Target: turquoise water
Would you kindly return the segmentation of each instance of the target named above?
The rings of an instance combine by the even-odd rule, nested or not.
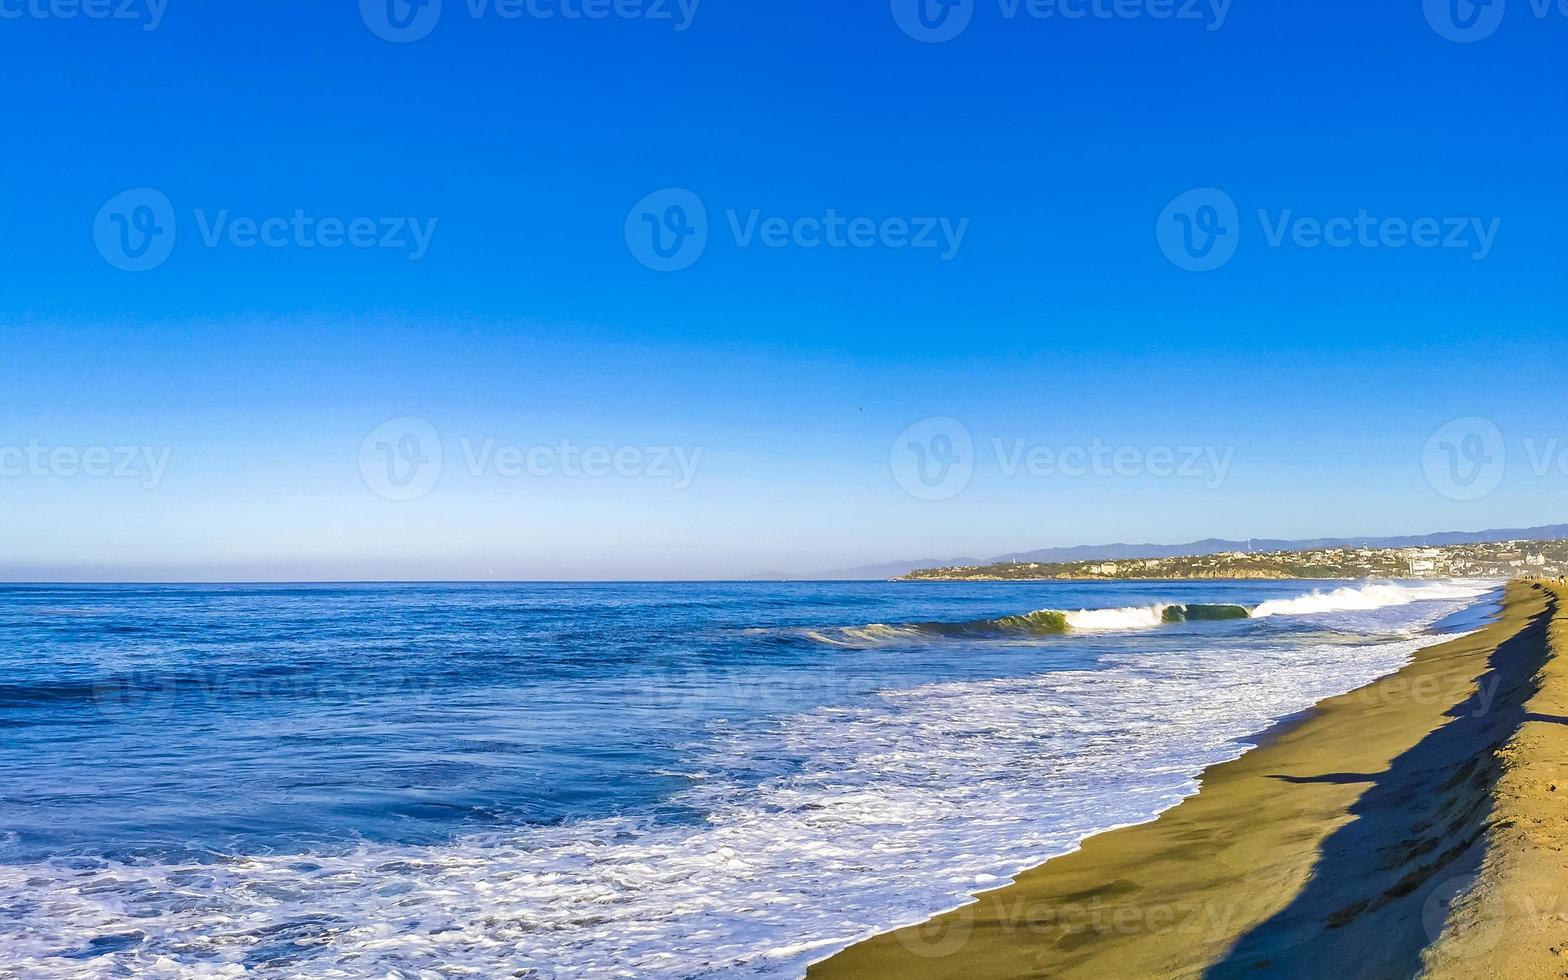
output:
[[[1187,792],[1201,767],[1242,751],[1246,736],[1318,699],[1399,667],[1433,623],[1473,603],[1486,584],[1119,583],[749,584],[0,587],[0,767],[6,774],[0,796],[0,976],[120,976],[162,968],[173,975],[374,976],[461,967],[481,976],[799,976],[807,962],[872,931],[922,918],[1105,827],[1146,819]],[[1173,620],[1169,606],[1244,605],[1257,618]],[[1049,629],[1020,628],[1010,616],[1062,610]]]

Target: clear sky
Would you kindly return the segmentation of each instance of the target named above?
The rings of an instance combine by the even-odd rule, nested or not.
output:
[[[832,3],[451,0],[413,9],[402,0],[114,0],[89,18],[61,0],[0,0],[6,124],[0,130],[0,579],[728,577],[1093,542],[1405,533],[1568,520],[1564,232],[1568,97],[1561,81],[1568,18],[1520,0],[1487,9],[1439,2],[1277,4],[1091,0]]]

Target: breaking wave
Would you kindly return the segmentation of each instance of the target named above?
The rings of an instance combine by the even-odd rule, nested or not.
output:
[[[1067,610],[1045,609],[1022,614],[974,621],[867,625],[806,630],[803,635],[820,643],[853,647],[928,638],[998,638],[1153,629],[1176,623],[1250,619],[1372,610],[1430,600],[1452,600],[1478,597],[1495,588],[1495,583],[1456,581],[1419,585],[1376,583],[1319,591],[1292,598],[1265,601],[1253,607],[1236,604],[1193,604],[1163,603],[1119,608]]]
[[[899,625],[877,624],[805,631],[804,635],[819,642],[844,646],[855,646],[929,637],[975,638],[1065,634],[1072,632],[1101,632],[1148,629],[1174,623],[1249,618],[1248,608],[1239,605],[1158,603],[1145,606],[1071,611],[1048,609],[1017,615],[957,623],[931,622]]]
[[[1444,582],[1427,585],[1409,586],[1389,583],[1340,588],[1329,591],[1320,591],[1290,599],[1264,601],[1250,612],[1252,619],[1283,615],[1301,615],[1372,610],[1427,600],[1448,600],[1478,597],[1494,589],[1496,585],[1470,582]]]

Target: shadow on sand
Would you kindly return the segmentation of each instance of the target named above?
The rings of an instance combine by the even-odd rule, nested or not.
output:
[[[1285,908],[1241,937],[1224,958],[1203,975],[1211,980],[1242,978],[1408,978],[1420,972],[1422,949],[1438,937],[1451,899],[1473,879],[1482,858],[1481,836],[1490,806],[1490,793],[1502,771],[1494,753],[1527,719],[1568,724],[1568,718],[1527,713],[1524,706],[1537,688],[1533,679],[1545,656],[1549,608],[1494,652],[1479,683],[1480,691],[1495,691],[1489,699],[1478,693],[1446,712],[1450,720],[1377,773],[1334,772],[1310,777],[1274,775],[1284,782],[1370,783],[1364,795],[1349,809],[1353,819],[1326,839],[1309,882]]]

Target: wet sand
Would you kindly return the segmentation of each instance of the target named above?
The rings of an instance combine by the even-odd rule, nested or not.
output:
[[[1516,581],[1496,622],[1475,633],[1421,650],[1405,669],[1355,691],[1323,701],[1305,716],[1277,728],[1255,750],[1204,772],[1199,792],[1151,822],[1091,837],[1078,851],[1049,861],[960,909],[921,924],[868,939],[810,968],[811,980],[1209,977],[1392,978],[1417,976],[1523,978],[1568,976],[1568,662],[1552,658],[1551,636],[1568,645],[1568,622],[1556,624],[1562,586]]]

